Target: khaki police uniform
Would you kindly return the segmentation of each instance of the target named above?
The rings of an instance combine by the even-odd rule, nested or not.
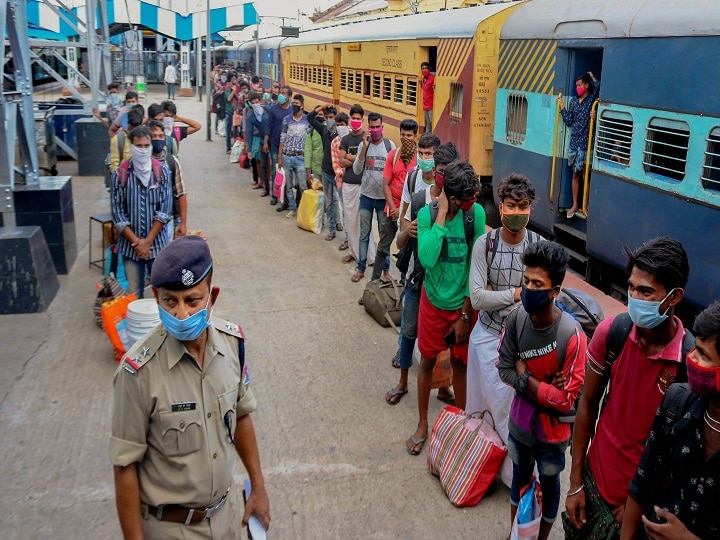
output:
[[[233,538],[229,504],[224,504],[212,517],[190,525],[157,520],[147,509],[172,504],[193,508],[205,508],[222,499],[232,485],[233,469],[237,455],[233,442],[236,420],[254,410],[257,403],[249,386],[247,367],[240,369],[239,344],[244,337],[238,326],[213,316],[209,327],[203,367],[199,367],[182,343],[169,335],[161,324],[137,343],[126,355],[114,376],[114,405],[109,452],[113,466],[125,466],[137,462],[144,534],[146,538]]]

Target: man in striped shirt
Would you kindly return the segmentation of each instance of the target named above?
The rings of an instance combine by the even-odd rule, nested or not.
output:
[[[148,127],[141,126],[132,130],[128,135],[131,145],[131,157],[114,172],[111,178],[111,203],[113,222],[120,234],[117,244],[119,252],[122,256],[130,293],[135,293],[138,298],[142,298],[146,280],[150,273],[154,259],[162,248],[169,243],[170,239],[165,226],[172,218],[172,202],[173,194],[170,173],[167,166],[152,158],[152,133]]]

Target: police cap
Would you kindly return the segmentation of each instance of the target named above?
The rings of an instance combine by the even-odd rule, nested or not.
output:
[[[212,256],[207,242],[198,235],[187,235],[174,240],[161,250],[153,263],[150,280],[152,285],[157,288],[163,288],[176,291],[192,288],[202,281],[208,274],[212,267]]]

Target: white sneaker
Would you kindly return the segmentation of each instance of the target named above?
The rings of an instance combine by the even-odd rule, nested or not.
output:
[[[291,218],[296,216],[296,211],[291,210],[286,214],[286,218]]]

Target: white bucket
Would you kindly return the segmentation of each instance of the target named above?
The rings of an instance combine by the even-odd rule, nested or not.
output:
[[[128,307],[126,319],[128,338],[134,343],[147,334],[160,323],[159,312],[155,299],[141,299],[130,303]]]

